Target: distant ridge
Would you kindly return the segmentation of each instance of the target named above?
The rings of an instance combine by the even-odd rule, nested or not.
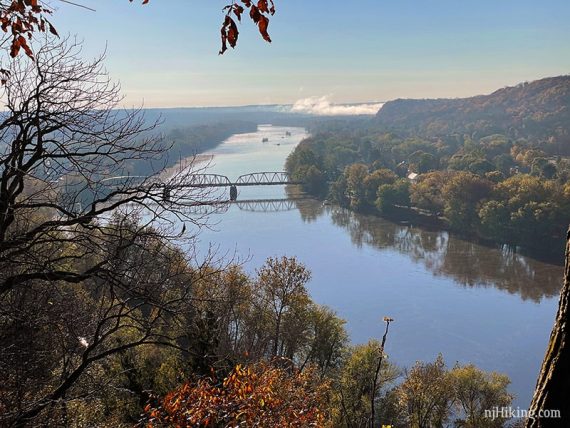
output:
[[[415,134],[430,136],[447,135],[453,133],[475,133],[479,136],[500,133],[517,138],[547,138],[552,137],[568,141],[570,134],[570,75],[564,75],[519,84],[513,87],[502,88],[491,94],[459,99],[399,99],[388,102],[380,109],[376,116],[377,123],[384,127]]]

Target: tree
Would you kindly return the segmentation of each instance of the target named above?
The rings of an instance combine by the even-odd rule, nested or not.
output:
[[[317,196],[323,196],[327,192],[326,179],[323,163],[319,156],[303,141],[287,158],[286,163],[286,170],[290,173],[292,180],[303,182],[303,188],[310,193]]]
[[[370,428],[374,428],[376,424],[376,412],[375,414],[377,391],[380,380],[381,371],[385,356],[384,351],[390,324],[394,320],[389,317],[384,317],[383,320],[386,324],[385,331],[383,335],[382,340],[378,349],[378,353],[376,366],[373,377],[372,382],[371,394],[370,401],[371,410],[370,419]]]
[[[433,363],[418,362],[407,372],[403,383],[396,389],[400,400],[407,412],[408,426],[414,428],[426,428],[442,426],[449,418],[453,399],[453,393],[443,358],[440,354]]]
[[[410,206],[410,182],[406,179],[398,179],[395,183],[382,185],[378,188],[377,195],[376,206],[380,212],[386,214],[393,210],[396,205],[403,206]]]
[[[485,236],[497,238],[503,240],[506,242],[512,241],[515,237],[512,232],[511,219],[510,211],[503,201],[499,201],[493,199],[482,204],[478,214],[481,224],[481,231]]]
[[[327,189],[326,184],[326,178],[322,171],[314,165],[310,166],[303,166],[297,169],[295,174],[292,176],[293,180],[299,181],[303,183],[303,188],[309,193],[317,196],[321,196],[325,194]]]
[[[369,174],[363,181],[363,185],[365,189],[365,197],[367,204],[371,206],[374,205],[377,195],[378,188],[383,185],[389,185],[394,183],[398,178],[396,174],[391,171],[387,169],[378,169]]]
[[[261,304],[268,309],[271,323],[274,330],[272,340],[272,356],[284,356],[291,357],[295,350],[287,345],[284,335],[287,329],[297,327],[306,328],[302,318],[305,313],[305,309],[309,299],[305,285],[310,279],[311,275],[309,271],[293,257],[289,258],[285,257],[275,258],[270,257],[257,272],[258,278],[258,298]],[[302,324],[297,324],[300,320]]]
[[[186,214],[186,209],[200,199],[207,200],[207,191],[183,190],[182,185],[190,181],[194,172],[191,167],[165,182],[160,176],[166,146],[156,139],[145,135],[154,127],[146,124],[138,111],[116,110],[120,99],[118,86],[111,83],[102,71],[102,57],[86,65],[77,59],[79,44],[65,41],[55,46],[47,45],[38,51],[36,61],[17,60],[12,67],[13,79],[4,86],[4,97],[8,111],[0,124],[0,136],[4,152],[0,158],[0,263],[3,267],[0,295],[5,294],[15,287],[33,280],[58,280],[74,283],[106,274],[115,254],[78,269],[75,261],[92,252],[96,243],[94,230],[104,237],[108,227],[101,219],[122,208],[132,210],[152,207],[147,222],[151,223],[169,213],[196,224],[200,222]],[[51,254],[45,251],[45,245],[57,238],[62,242],[74,243],[74,254]],[[154,173],[147,177],[132,177],[129,172],[133,163],[143,161],[156,164]],[[179,231],[164,229],[160,231],[163,237],[180,235]],[[169,190],[169,198],[164,198],[165,188]]]
[[[90,257],[99,259],[120,248],[125,249],[117,252],[107,277],[90,278],[78,283],[69,284],[63,281],[31,281],[14,288],[1,299],[0,308],[2,315],[0,365],[5,375],[7,389],[0,392],[0,400],[4,406],[2,421],[18,426],[27,424],[61,424],[62,418],[71,417],[71,409],[67,403],[94,402],[101,399],[99,388],[107,389],[116,380],[112,378],[92,378],[93,374],[102,371],[113,357],[151,344],[181,349],[178,324],[191,305],[191,286],[201,275],[198,270],[190,268],[184,255],[173,248],[150,229],[146,233],[133,221],[118,217],[108,227],[105,239]],[[144,399],[144,389],[133,387],[132,392]],[[78,263],[90,263],[89,256],[83,255]],[[10,396],[11,391],[21,391],[20,396]],[[74,251],[63,246],[62,251]],[[28,338],[22,338],[21,333],[27,333]]]
[[[442,188],[442,195],[445,201],[444,208],[445,215],[449,220],[450,225],[457,230],[466,231],[478,225],[478,212],[480,203],[490,194],[492,187],[490,182],[471,173],[463,172],[459,172],[452,175],[450,179]]]
[[[346,177],[346,195],[349,199],[351,208],[358,211],[367,207],[366,193],[364,184],[365,180],[368,176],[368,167],[364,164],[356,163],[349,166],[345,169],[344,174]]]
[[[450,381],[453,389],[454,399],[454,406],[457,410],[455,425],[467,428],[502,428],[507,419],[498,417],[494,419],[485,416],[485,412],[496,407],[500,408],[510,406],[513,396],[507,392],[507,388],[510,383],[508,376],[494,372],[486,373],[472,364],[462,366],[457,364],[449,373]]]
[[[471,173],[476,174],[480,176],[484,176],[488,173],[495,171],[495,166],[490,162],[485,159],[481,159],[483,160],[477,160],[473,162],[469,165],[468,169]]]
[[[444,205],[444,199],[442,193],[443,186],[449,181],[452,173],[445,171],[435,171],[421,176],[418,181],[412,185],[410,194],[411,202],[421,208],[431,211],[435,213],[443,211]]]
[[[344,350],[348,343],[348,336],[344,326],[346,322],[338,317],[335,312],[329,308],[317,305],[313,305],[310,312],[309,323],[311,331],[311,336],[306,353],[305,360],[301,368],[309,364],[316,368],[321,378],[329,377],[333,375],[340,369],[344,355]]]
[[[193,373],[204,375],[209,374],[212,369],[225,371],[230,369],[236,364],[257,358],[265,353],[262,344],[268,334],[264,328],[260,334],[259,329],[266,326],[258,317],[258,313],[254,307],[254,289],[252,279],[244,273],[240,266],[230,266],[220,269],[213,269],[203,278],[194,282],[192,292],[193,302],[188,316],[181,327],[187,343],[186,348],[194,350],[187,363]]]
[[[411,169],[421,174],[426,173],[437,168],[437,160],[433,154],[419,150],[409,155],[408,159]]]
[[[503,153],[498,155],[493,158],[493,162],[497,170],[501,172],[505,175],[510,175],[510,171],[515,165],[514,161],[510,154]]]
[[[8,397],[2,412],[4,419],[19,426],[28,423],[49,408],[57,415],[65,411],[65,403],[85,394],[82,385],[86,373],[111,356],[139,346],[154,344],[177,347],[177,339],[170,328],[191,303],[190,286],[201,275],[199,269],[190,269],[190,259],[166,241],[173,237],[191,239],[185,232],[173,229],[163,220],[172,215],[199,228],[203,221],[186,213],[197,200],[208,201],[208,191],[183,189],[183,184],[190,182],[195,171],[190,167],[168,179],[160,176],[165,146],[150,135],[154,124],[147,125],[137,111],[116,109],[120,99],[117,86],[110,82],[102,69],[102,57],[85,64],[77,58],[81,46],[69,39],[54,45],[48,42],[37,51],[33,62],[21,56],[11,63],[9,81],[2,87],[6,108],[0,120],[0,139],[3,152],[0,156],[0,307],[2,313],[2,367],[10,367],[18,353],[30,370],[14,374],[13,380],[24,388],[14,407],[13,397]],[[136,161],[156,164],[155,173],[148,177],[134,177],[128,172]],[[32,385],[31,381],[43,370],[58,376],[48,376],[44,384]],[[38,344],[23,341],[20,331],[35,332]],[[39,355],[50,355],[41,362]],[[28,308],[24,317],[21,307]]]
[[[10,40],[10,55],[13,59],[23,50],[27,56],[33,59],[35,54],[28,41],[37,32],[46,32],[58,36],[55,26],[46,18],[54,13],[54,9],[41,0],[0,0],[0,27],[5,34],[2,44]],[[224,18],[221,29],[221,36],[222,46],[219,53],[223,54],[227,49],[228,43],[233,49],[236,45],[240,34],[235,19],[241,22],[242,14],[247,14],[257,26],[260,34],[265,41],[272,42],[268,33],[269,17],[275,14],[274,0],[261,0],[257,2],[249,0],[241,0],[240,2],[233,1],[223,8]],[[8,69],[0,69],[3,82],[7,79],[10,73]],[[65,2],[72,6],[89,8],[78,3]],[[143,5],[149,4],[150,0],[140,0]]]
[[[331,183],[329,191],[329,197],[334,201],[340,205],[344,207],[348,207],[350,203],[350,200],[347,195],[347,181],[345,175],[341,174],[337,179],[337,180]]]
[[[548,160],[550,159],[538,157],[532,161],[531,170],[531,174],[537,176],[547,179],[552,179],[555,177],[557,170],[555,165]]]
[[[561,231],[566,221],[568,210],[561,186],[553,180],[547,180],[525,174],[517,174],[497,184],[492,199],[482,205],[479,213],[485,233],[498,232],[502,236],[517,244],[538,245],[552,242],[552,238],[558,236],[561,242],[563,240]]]
[[[263,279],[249,277],[237,266],[229,266],[222,270],[213,271],[193,283],[191,315],[182,328],[188,342],[186,347],[193,350],[188,363],[194,373],[206,375],[212,368],[223,373],[237,364],[243,364],[269,358],[274,356],[276,341],[278,345],[278,356],[285,356],[300,367],[313,366],[323,378],[335,372],[338,368],[348,339],[344,326],[345,322],[329,308],[315,304],[309,297],[303,284],[298,288],[285,290],[287,286],[280,283],[275,269],[266,270],[267,264],[263,268]],[[273,259],[277,265],[284,260],[290,265],[292,259]],[[285,272],[282,277],[287,280]]]
[[[265,363],[261,363],[249,366],[236,366],[232,372],[220,382],[213,376],[189,382],[168,394],[155,405],[149,404],[145,409],[145,418],[141,421],[140,426],[152,427],[169,426],[187,427],[204,426],[228,427],[245,426],[276,427],[305,427],[312,426],[325,427],[330,426],[329,407],[330,387],[328,382],[321,381],[312,369],[308,368],[304,370],[288,369]]]
[[[502,427],[506,421],[504,418],[488,418],[485,412],[495,408],[507,407],[511,404],[513,397],[507,390],[510,381],[508,376],[493,372],[489,373],[481,370],[472,364],[464,365],[457,364],[453,369],[447,370],[441,353],[433,363],[418,362],[407,372],[403,383],[395,388],[394,393],[398,400],[394,407],[393,412],[404,415],[405,426],[416,428],[426,428],[446,426],[448,422],[452,422],[453,426],[469,428]]]
[[[335,425],[349,428],[356,427],[363,428],[371,426],[371,417],[373,413],[371,405],[373,400],[375,408],[381,406],[386,393],[400,375],[400,370],[385,357],[378,373],[379,352],[382,343],[372,339],[368,343],[351,347],[348,351],[335,388],[336,394],[336,405],[337,413],[335,419]],[[373,421],[377,427],[378,420]]]
[[[570,413],[568,405],[568,391],[570,391],[570,339],[568,335],[570,325],[570,229],[567,236],[565,261],[564,284],[561,291],[558,310],[536,386],[529,410],[535,417],[527,419],[526,428],[565,427],[570,423]],[[547,410],[559,410],[561,418],[549,419],[539,417],[541,412]]]

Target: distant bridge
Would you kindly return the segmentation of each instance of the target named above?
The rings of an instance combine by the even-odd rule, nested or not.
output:
[[[233,183],[227,176],[216,174],[194,174],[184,181],[175,185],[178,188],[185,188],[192,187],[196,188],[219,187],[231,187],[269,185],[303,184],[301,182],[292,180],[286,172],[255,172],[239,176]]]
[[[190,176],[179,182],[166,184],[163,190],[163,196],[165,200],[169,200],[171,189],[177,189],[200,188],[229,187],[230,191],[230,200],[233,201],[237,200],[238,192],[237,188],[244,186],[277,185],[287,185],[302,184],[301,182],[292,180],[286,172],[255,172],[239,176],[233,183],[227,176],[217,174],[195,174]]]
[[[174,179],[167,182],[159,183],[157,192],[161,192],[156,196],[161,196],[163,200],[169,202],[176,198],[184,199],[184,195],[177,192],[181,190],[195,188],[204,188],[229,187],[230,201],[236,201],[238,194],[237,188],[243,186],[291,185],[304,184],[299,181],[292,180],[287,172],[269,172],[257,172],[241,175],[233,182],[226,176],[218,174],[194,174],[179,180]],[[147,178],[140,176],[120,176],[107,178],[100,181],[111,181],[131,179],[138,178]],[[218,201],[210,202],[196,204],[197,206],[204,205],[219,205]]]

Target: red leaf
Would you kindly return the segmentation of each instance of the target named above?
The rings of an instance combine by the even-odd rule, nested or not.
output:
[[[251,5],[250,12],[250,16],[253,21],[257,24],[262,16],[259,10],[255,5]]]
[[[267,0],[259,0],[257,4],[258,10],[265,13],[269,13],[268,4]]]
[[[271,43],[271,39],[267,31],[267,30],[269,23],[269,19],[261,14],[258,25],[260,34],[262,35],[263,39],[270,43]]]
[[[237,43],[239,32],[236,24],[234,20],[230,18],[229,29],[227,33],[228,42],[232,48],[236,48],[235,47]]]
[[[20,50],[20,43],[18,39],[16,38],[15,38],[12,43],[10,52],[10,56],[14,58],[15,57],[17,56]]]
[[[233,11],[236,16],[241,23],[241,16],[244,11],[244,9],[242,6],[235,4],[234,3],[233,10]]]
[[[33,53],[26,40],[25,37],[21,36],[18,37],[18,38],[20,46],[24,49],[25,52],[28,57],[33,58]]]

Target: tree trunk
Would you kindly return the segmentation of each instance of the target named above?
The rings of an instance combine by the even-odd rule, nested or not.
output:
[[[279,344],[280,328],[282,313],[280,310],[277,316],[274,340],[274,342],[273,357],[277,357],[279,353]]]
[[[530,408],[530,412],[536,416],[527,421],[526,428],[562,427],[570,427],[570,355],[569,320],[570,310],[569,306],[570,292],[570,229],[567,238],[565,261],[564,283],[561,293],[558,312],[543,362]],[[561,418],[542,418],[538,416],[546,410],[559,410]]]

